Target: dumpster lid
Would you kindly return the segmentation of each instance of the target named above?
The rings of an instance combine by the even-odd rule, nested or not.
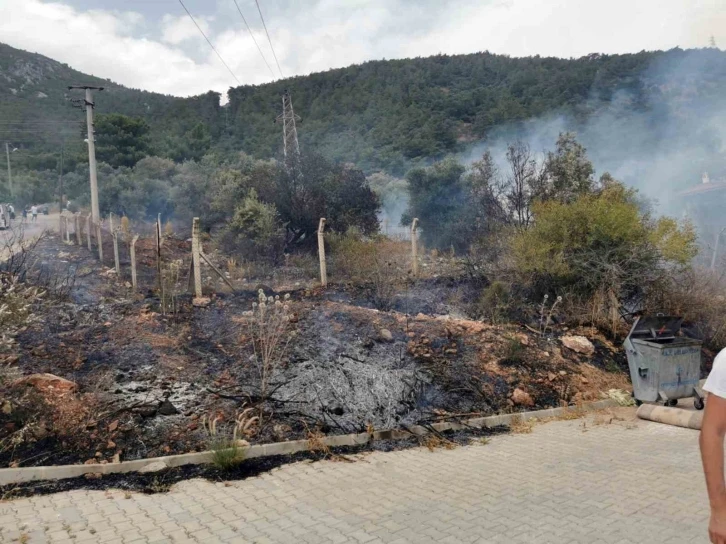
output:
[[[666,339],[673,338],[680,330],[683,321],[683,317],[658,315],[659,316],[641,316],[637,318],[633,325],[629,334],[629,337],[648,339]]]

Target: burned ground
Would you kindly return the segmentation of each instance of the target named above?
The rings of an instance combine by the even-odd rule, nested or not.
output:
[[[322,289],[292,272],[273,278],[245,278],[237,291],[215,294],[206,308],[193,308],[190,295],[180,293],[186,285],[189,241],[168,238],[164,243],[165,259],[182,261],[175,313],[162,315],[159,300],[154,294],[156,264],[153,244],[138,242],[139,290],[135,293],[83,247],[67,246],[51,236],[37,247],[39,261],[49,274],[72,271],[74,281],[69,297],[43,300],[39,319],[18,335],[15,349],[0,356],[13,375],[2,383],[3,397],[11,400],[0,415],[0,466],[22,466],[131,459],[209,449],[209,438],[203,423],[215,418],[225,430],[243,407],[253,407],[260,417],[244,436],[251,443],[310,437],[311,432],[338,433],[397,427],[474,415],[568,404],[597,398],[602,390],[627,387],[622,352],[593,330],[566,331],[584,334],[595,341],[595,355],[583,356],[563,347],[558,338],[562,331],[542,336],[520,325],[495,326],[465,318],[466,304],[478,287],[461,277],[441,277],[405,283],[395,294],[389,311],[377,311],[365,287],[341,283]],[[247,316],[262,281],[267,295],[289,295],[293,319],[286,333],[284,358],[271,380],[269,397],[261,398]],[[40,394],[21,380],[21,376],[48,372],[76,383],[76,388],[62,396],[52,389]],[[104,249],[107,264],[113,248],[108,239]],[[205,289],[219,288],[210,276]],[[128,270],[122,253],[122,270]]]

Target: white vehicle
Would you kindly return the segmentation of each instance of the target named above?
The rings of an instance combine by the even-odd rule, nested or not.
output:
[[[10,222],[11,218],[10,211],[7,204],[0,204],[0,229],[5,229],[10,228]]]

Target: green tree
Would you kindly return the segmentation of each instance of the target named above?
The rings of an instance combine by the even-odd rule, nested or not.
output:
[[[149,125],[144,119],[131,117],[120,114],[98,115],[94,123],[96,134],[96,156],[98,160],[116,167],[122,166],[131,167],[150,153]]]
[[[555,152],[548,152],[545,164],[545,172],[546,184],[542,185],[537,196],[547,199],[552,198],[564,202],[570,202],[579,196],[590,192],[594,185],[594,168],[587,156],[585,147],[580,144],[573,133],[566,132],[559,134]]]

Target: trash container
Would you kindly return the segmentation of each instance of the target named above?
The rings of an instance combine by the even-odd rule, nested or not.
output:
[[[702,393],[698,390],[700,375],[701,347],[702,341],[678,336],[683,320],[681,316],[646,316],[637,318],[624,342],[633,389],[633,395],[637,404],[662,401],[666,406],[674,406],[680,398],[694,397],[694,408],[701,410],[704,406]]]

